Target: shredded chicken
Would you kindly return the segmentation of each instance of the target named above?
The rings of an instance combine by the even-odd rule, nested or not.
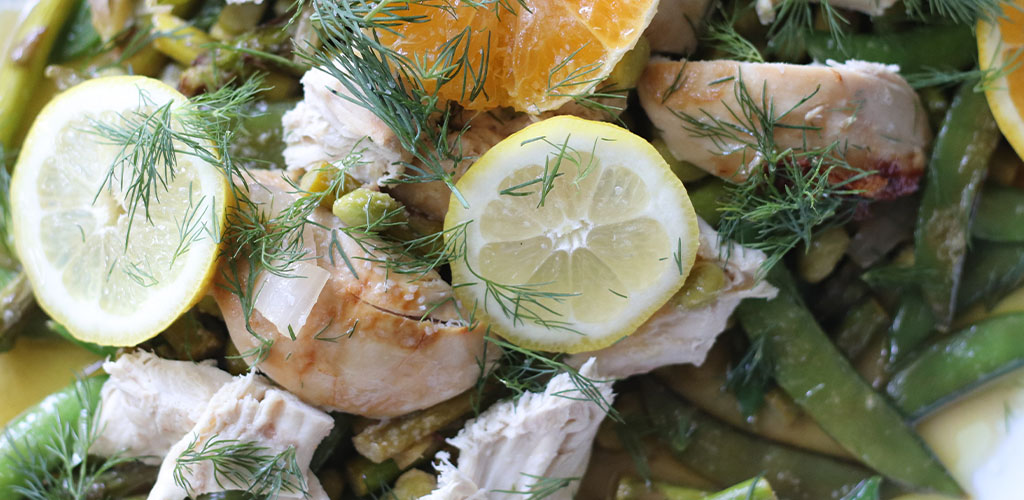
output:
[[[278,310],[269,306],[254,310],[248,325],[239,298],[223,286],[212,287],[214,296],[222,312],[233,342],[241,353],[260,347],[259,341],[249,330],[275,342],[258,368],[305,401],[326,408],[372,417],[396,416],[427,407],[450,398],[472,387],[478,378],[484,350],[482,329],[467,330],[453,304],[451,287],[434,271],[418,277],[389,271],[379,260],[395,258],[389,255],[367,253],[374,241],[358,242],[340,230],[341,222],[325,209],[317,209],[303,233],[313,258],[304,262],[328,273],[308,311],[301,310],[302,324],[290,323],[296,338],[281,331],[282,321],[271,321],[264,313],[275,316]],[[250,192],[266,190],[271,193],[259,195],[273,207],[286,205],[297,196],[278,172],[253,172],[260,186],[250,185]],[[280,282],[267,281],[276,287],[271,290],[265,282],[260,294],[289,295],[306,294],[308,286],[321,285],[321,281],[285,279]],[[244,265],[239,265],[242,283],[249,279]]]
[[[268,386],[258,375],[250,373],[222,387],[212,398],[193,428],[176,442],[161,465],[157,480],[148,497],[149,500],[179,500],[211,492],[238,489],[268,493],[267,485],[236,482],[231,475],[216,472],[214,462],[210,460],[201,460],[190,463],[188,468],[178,469],[188,488],[184,489],[175,477],[175,470],[184,453],[202,450],[204,445],[212,441],[234,440],[239,443],[253,443],[262,448],[256,455],[274,457],[290,449],[294,451],[294,457],[283,459],[281,464],[287,468],[294,467],[303,472],[298,476],[289,471],[282,474],[283,485],[277,498],[308,498],[312,500],[326,500],[327,496],[309,466],[315,448],[329,434],[334,422],[327,414],[304,403],[288,392]],[[243,481],[252,481],[247,476]]]
[[[737,79],[741,76],[752,102],[761,103],[764,96],[773,104],[776,118],[789,111],[779,122],[793,127],[777,127],[773,133],[777,149],[822,148],[838,142],[846,162],[856,169],[878,173],[852,182],[846,187],[861,190],[864,196],[883,199],[899,197],[914,192],[924,171],[925,156],[931,137],[926,114],[916,93],[897,72],[898,67],[858,61],[841,64],[829,60],[828,65],[797,65],[777,63],[745,63],[734,61],[671,61],[659,59],[649,63],[638,85],[639,99],[650,119],[663,135],[673,155],[720,177],[741,182],[764,158],[740,141],[725,136],[713,137],[688,131],[681,116],[688,115],[706,125],[713,125],[709,116],[734,124],[735,116],[752,110],[737,99]],[[833,182],[858,174],[850,170],[833,172]]]
[[[709,7],[711,0],[660,0],[656,14],[643,35],[648,39],[653,52],[681,55],[688,55],[696,49],[698,44],[697,30]]]
[[[288,170],[316,168],[323,162],[338,162],[352,153],[360,153],[360,162],[347,170],[348,174],[364,184],[382,185],[386,181],[400,176],[410,156],[401,146],[400,141],[390,128],[370,111],[346,99],[350,94],[338,80],[322,70],[312,69],[303,76],[304,99],[293,109],[284,115],[282,122],[284,128],[286,147],[283,154]]]
[[[877,16],[883,14],[885,10],[895,4],[897,0],[829,0],[827,4],[831,7],[843,8],[862,12],[872,16]],[[769,24],[775,20],[776,14],[776,6],[782,3],[785,0],[757,0],[755,6],[756,11],[759,19],[762,24]]]
[[[100,432],[90,451],[98,456],[111,456],[118,453],[128,457],[144,457],[143,461],[152,464],[158,463],[176,441],[193,426],[206,407],[209,400],[222,386],[231,380],[231,375],[210,364],[165,360],[145,351],[123,354],[116,361],[104,363],[104,370],[110,375],[101,392],[102,401],[99,420]]]
[[[459,450],[457,467],[453,469],[446,454],[439,454],[435,466],[440,473],[438,488],[423,499],[436,500],[510,500],[523,498],[541,478],[581,478],[589,461],[592,443],[605,413],[597,404],[581,396],[567,373],[562,373],[551,379],[543,393],[526,393],[517,400],[495,404],[465,426],[449,443]],[[567,500],[573,498],[579,481],[571,481],[567,486],[546,497],[553,500]],[[580,372],[586,378],[601,379],[595,359],[582,365]],[[610,382],[600,382],[595,385],[603,398],[610,403],[614,397]]]
[[[746,248],[734,243],[727,243],[730,247],[727,252],[721,252],[723,243],[714,228],[698,218],[700,230],[700,245],[698,249],[698,259],[714,261],[725,271],[727,282],[716,298],[707,305],[692,310],[671,300],[628,337],[602,350],[573,355],[567,360],[570,365],[579,366],[593,357],[599,361],[604,377],[623,378],[651,371],[662,366],[685,363],[701,365],[718,335],[725,330],[729,316],[744,298],[773,298],[777,290],[765,281],[758,279],[757,275],[766,258],[764,252]]]

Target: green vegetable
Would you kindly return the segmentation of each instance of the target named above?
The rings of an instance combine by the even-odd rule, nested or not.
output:
[[[388,227],[405,220],[404,208],[402,204],[394,199],[389,194],[364,188],[358,188],[338,198],[332,208],[332,212],[347,226],[366,226],[369,231],[376,226]]]
[[[982,321],[944,339],[929,347],[907,363],[904,368],[894,374],[886,389],[891,399],[907,416],[920,417],[938,405],[985,381],[1024,365],[1024,344],[1021,340],[1021,334],[1024,330],[1024,313],[1015,313]]]
[[[102,386],[106,379],[105,376],[84,379],[46,397],[42,402],[27,410],[7,424],[0,438],[0,500],[18,500],[21,496],[16,488],[25,487],[26,478],[22,474],[22,462],[27,457],[34,460],[46,459],[56,459],[53,453],[43,453],[44,449],[52,442],[60,440],[64,437],[58,435],[63,426],[76,423],[84,410],[97,407]],[[45,468],[56,466],[56,463],[41,464]]]
[[[1024,244],[974,241],[964,264],[963,279],[958,291],[957,302],[957,310],[962,310],[969,306],[982,301],[988,306],[994,305],[995,301],[1020,286],[1024,279]]]
[[[916,287],[912,287],[901,294],[902,299],[895,313],[890,330],[890,351],[892,360],[901,359],[918,347],[934,332],[936,322],[933,310],[920,291]]]
[[[864,350],[872,339],[878,334],[885,331],[891,323],[888,313],[874,297],[867,297],[847,312],[833,336],[837,348],[849,359],[856,359]]]
[[[879,500],[879,487],[881,482],[881,478],[876,476],[861,483],[855,490],[844,496],[842,500]]]
[[[42,77],[46,62],[63,25],[73,9],[75,0],[39,0],[18,27],[6,57],[0,63],[0,145],[9,150],[14,149],[14,139],[24,119],[28,104]]]
[[[935,130],[940,128],[949,108],[950,101],[941,87],[925,87],[918,90],[919,97],[920,97],[929,117],[929,123]]]
[[[779,266],[773,274],[774,282],[781,289],[774,300],[746,300],[736,309],[740,322],[752,340],[764,338],[769,353],[774,360],[774,377],[779,386],[784,390],[835,439],[856,457],[885,476],[906,484],[952,494],[960,494],[959,487],[894,407],[864,382],[822,331],[793,288],[792,278]]]
[[[87,55],[102,45],[103,40],[92,25],[92,12],[88,0],[78,0],[74,6],[68,20],[64,25],[57,42],[49,56],[49,62],[55,64],[61,64]]]
[[[880,34],[876,33],[851,34],[843,37],[840,45],[832,34],[818,32],[808,35],[806,47],[810,56],[817,61],[824,62],[829,59],[840,61],[853,59],[899,65],[902,74],[920,73],[927,70],[956,70],[968,68],[976,62],[976,45],[971,28],[965,25],[932,25],[923,26],[897,33]]]
[[[392,458],[471,412],[473,408],[473,391],[468,391],[453,398],[423,410],[380,422],[364,429],[353,437],[352,441],[357,451],[374,462],[379,463]]]
[[[850,237],[842,227],[836,226],[817,233],[812,238],[809,246],[803,247],[797,258],[797,272],[802,279],[809,283],[817,283],[825,279],[835,268],[845,253],[850,243]]]
[[[973,236],[984,240],[1002,242],[1024,242],[1024,224],[1020,224],[1024,217],[1024,192],[1018,189],[993,185],[987,185],[982,189],[971,230]]]
[[[688,193],[691,202],[697,215],[714,227],[717,227],[721,218],[721,213],[719,209],[721,202],[727,195],[727,184],[716,176],[705,180],[700,183]]]
[[[705,497],[707,492],[691,488],[684,487],[658,481],[648,482],[633,476],[622,476],[617,485],[614,500],[699,500]]]
[[[326,438],[318,445],[313,454],[310,463],[310,469],[314,472],[319,472],[322,467],[327,463],[344,441],[351,435],[352,425],[352,419],[350,415],[338,412],[330,412],[335,424]]]
[[[952,103],[944,124],[937,136],[926,176],[915,234],[915,266],[922,272],[921,285],[923,296],[934,312],[938,328],[944,331],[951,322],[968,241],[968,227],[976,196],[985,175],[987,165],[999,138],[999,132],[984,95],[973,91],[974,81],[962,85]]]
[[[716,299],[726,284],[725,272],[716,261],[698,260],[692,267],[684,285],[674,298],[678,305],[685,308],[694,309],[707,304]]]
[[[362,456],[356,456],[346,462],[345,469],[347,483],[356,495],[362,497],[379,490],[387,484],[393,481],[400,475],[401,471],[395,461],[390,459],[377,464]]]
[[[710,494],[703,497],[704,500],[775,500],[776,497],[769,483],[764,479],[759,477],[738,484],[716,493]]]
[[[399,476],[392,491],[395,500],[415,500],[427,495],[436,488],[436,479],[434,475],[418,469],[412,469]]]
[[[649,379],[645,379],[643,387],[644,402],[654,429],[661,440],[667,443],[678,460],[704,477],[718,484],[734,484],[754,476],[761,476],[773,485],[774,490],[780,497],[795,500],[820,500],[832,497],[835,491],[848,492],[871,474],[867,469],[846,462],[785,446],[741,432],[704,414]],[[676,438],[681,435],[688,437],[683,442]]]

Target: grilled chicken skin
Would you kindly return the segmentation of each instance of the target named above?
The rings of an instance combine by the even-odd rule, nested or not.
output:
[[[732,112],[739,114],[751,106],[738,102],[740,76],[752,101],[761,109],[763,96],[774,108],[774,114],[779,123],[791,127],[775,127],[774,138],[777,151],[821,148],[836,143],[849,164],[856,169],[876,172],[851,183],[848,187],[861,190],[864,197],[888,199],[908,194],[916,190],[925,166],[925,153],[932,137],[923,108],[915,92],[892,66],[856,61],[823,65],[796,65],[776,63],[744,63],[733,61],[683,61],[653,60],[647,67],[638,85],[638,95],[647,115],[662,134],[673,155],[720,177],[736,182],[742,181],[763,160],[752,148],[733,138],[697,136],[682,117],[691,117],[705,124],[712,124],[711,117],[733,124],[737,121]],[[833,182],[853,176],[857,172],[837,169],[832,176]],[[747,135],[742,141],[753,142]]]
[[[284,327],[268,319],[261,311],[258,298],[249,326],[262,337],[275,340],[267,356],[257,368],[310,404],[374,418],[396,416],[436,404],[468,389],[476,382],[484,351],[482,331],[469,331],[459,320],[451,300],[451,287],[433,271],[419,278],[387,271],[380,263],[367,260],[386,258],[382,255],[370,256],[361,244],[337,229],[343,224],[325,209],[317,209],[305,230],[312,255],[318,258],[306,262],[317,268],[300,274],[311,275],[326,271],[326,280],[313,301],[302,301],[309,310],[299,325],[291,324],[295,337]],[[259,346],[258,339],[247,330],[240,300],[221,283],[213,292],[237,349],[243,353]],[[269,189],[275,199],[291,200],[297,195],[276,173],[256,176],[262,187],[250,186],[250,190]],[[259,293],[289,298],[289,294],[270,287],[302,287],[301,278],[284,278],[263,286]],[[247,282],[246,266],[241,265],[240,280]],[[272,303],[263,310],[276,310]]]

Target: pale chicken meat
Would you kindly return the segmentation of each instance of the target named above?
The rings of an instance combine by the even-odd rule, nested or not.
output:
[[[309,466],[314,450],[333,428],[333,419],[324,412],[306,404],[290,393],[270,386],[253,372],[225,385],[212,397],[193,427],[174,444],[161,465],[156,482],[148,496],[148,500],[181,500],[188,497],[195,498],[202,494],[227,490],[245,490],[275,498],[307,498],[311,500],[327,500],[327,496]],[[252,483],[254,478],[217,472],[213,460],[188,461],[192,453],[231,441],[252,447],[250,453],[265,460],[281,457],[281,464],[285,469],[281,475],[282,487],[276,490],[272,484]],[[183,458],[188,467],[184,468],[179,465]]]
[[[748,112],[764,98],[774,106],[774,120],[781,124],[774,129],[775,150],[812,150],[835,145],[838,152],[853,169],[874,174],[847,183],[846,188],[860,191],[861,196],[882,199],[894,198],[914,192],[924,171],[926,152],[932,137],[925,112],[916,93],[897,72],[897,67],[857,61],[824,65],[795,65],[779,63],[745,63],[733,61],[671,61],[660,59],[649,63],[638,85],[638,95],[646,113],[664,138],[673,156],[733,182],[740,182],[766,160],[750,146],[755,138],[741,132],[735,137],[709,132],[705,128],[715,126],[713,118],[728,124],[760,128],[758,123],[735,123],[738,115]],[[832,183],[850,179],[860,173],[855,170],[838,168],[831,172]],[[750,98],[740,103],[738,96]]]
[[[883,14],[887,9],[895,4],[897,0],[829,0],[827,4],[831,7],[847,9],[861,12],[873,16],[877,16]],[[777,8],[785,0],[757,0],[755,6],[758,17],[762,24],[769,24],[775,20]],[[812,1],[818,2],[821,0],[813,0]]]
[[[711,301],[697,307],[688,307],[673,299],[664,305],[631,335],[608,347],[597,351],[575,354],[567,360],[570,365],[579,366],[591,358],[596,358],[605,377],[622,378],[649,372],[666,365],[687,363],[701,365],[719,334],[725,330],[729,317],[742,300],[748,298],[774,298],[776,289],[758,276],[766,257],[763,252],[720,240],[716,230],[699,218],[700,242],[697,259],[711,262],[721,267],[725,275],[725,285]]]
[[[653,52],[683,55],[691,54],[698,46],[698,29],[710,5],[710,0],[661,0],[658,5],[657,11],[650,24],[644,33],[650,45]]]
[[[348,100],[350,95],[341,82],[321,69],[311,69],[301,78],[305,98],[282,117],[286,147],[283,154],[288,170],[307,170],[319,167],[322,162],[339,162],[354,153],[359,154],[360,161],[348,169],[349,175],[364,184],[381,185],[400,176],[410,156],[402,147],[398,138],[388,126],[370,111]]]
[[[110,377],[101,390],[102,401],[99,422],[100,433],[90,449],[95,455],[112,456],[142,457],[143,462],[157,464],[176,441],[191,428],[205,409],[209,400],[220,388],[231,380],[231,375],[210,364],[165,360],[145,351],[123,354],[117,360],[104,363],[103,367]]]
[[[522,499],[541,478],[581,478],[589,461],[592,444],[605,412],[597,403],[582,395],[566,372],[551,378],[543,393],[524,393],[518,400],[497,403],[469,422],[449,443],[458,450],[457,468],[452,468],[446,455],[439,456],[438,468],[441,473],[436,490],[423,499],[433,500],[503,500]],[[591,359],[579,370],[582,376],[599,381],[595,384],[596,390],[609,405],[614,399],[611,381],[601,381],[602,375],[598,363]],[[546,498],[556,500],[571,500],[579,486],[578,481],[573,481]]]
[[[292,322],[278,318],[272,322],[255,307],[247,325],[240,299],[225,286],[214,286],[213,294],[222,312],[231,337],[240,352],[250,352],[261,344],[249,330],[274,342],[257,368],[309,403],[334,410],[374,417],[398,416],[448,399],[472,387],[478,377],[484,353],[483,330],[468,330],[455,308],[451,287],[434,271],[417,276],[390,271],[380,260],[394,257],[372,252],[372,238],[359,242],[342,231],[343,224],[325,208],[318,208],[304,231],[311,258],[303,262],[326,272],[326,279],[312,282],[297,276],[277,279],[260,289],[260,295],[271,294],[286,302],[299,295],[310,296]],[[290,203],[297,194],[277,173],[265,172],[256,176],[261,186],[250,186],[250,191],[269,190],[273,205]],[[237,266],[241,283],[250,279],[243,264]],[[269,305],[261,310],[275,314],[283,310]]]

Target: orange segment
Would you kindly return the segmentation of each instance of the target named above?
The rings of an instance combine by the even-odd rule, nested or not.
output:
[[[1012,5],[1007,5],[1002,9],[1005,15],[995,25],[980,21],[978,25],[979,62],[982,70],[1016,66],[1015,70],[987,84],[986,96],[994,116],[1003,134],[1019,155],[1024,159],[1024,63],[1024,53],[1024,0],[1018,0]]]
[[[393,14],[404,16],[422,16],[422,22],[408,22],[394,27],[394,32],[379,31],[381,41],[409,59],[418,62],[424,74],[420,75],[427,91],[435,91],[440,82],[439,95],[475,110],[509,107],[532,113],[554,109],[571,100],[571,96],[587,92],[608,75],[622,56],[634,46],[656,11],[657,0],[534,0],[488,3],[479,7],[455,0],[443,8],[430,4],[413,4]],[[458,72],[444,75],[451,80],[444,84],[430,68],[448,67],[461,60],[465,63]],[[482,91],[475,97],[469,94],[479,73],[486,69]]]

